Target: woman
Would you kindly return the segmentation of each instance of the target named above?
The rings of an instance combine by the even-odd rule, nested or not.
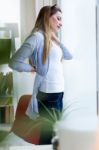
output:
[[[39,115],[48,118],[50,117],[47,110],[50,109],[51,111],[52,107],[56,112],[61,112],[63,107],[63,100],[62,102],[64,91],[64,80],[63,71],[62,60],[65,59],[72,59],[71,55],[67,49],[60,41],[57,36],[58,30],[61,28],[62,24],[62,13],[60,9],[55,5],[52,6],[45,6],[41,9],[39,13],[34,27],[32,32],[28,38],[25,41],[20,48],[14,55],[11,59],[9,65],[12,68],[18,71],[23,72],[21,71],[30,72],[35,72],[36,70],[36,75],[34,84],[32,100],[27,109],[26,114],[31,118],[35,117],[34,116],[34,112],[38,113],[39,111]],[[45,141],[46,132],[42,130],[41,138],[40,143],[42,144],[49,144],[51,139],[52,134],[51,136],[50,134],[46,140]],[[23,63],[26,58],[29,58],[30,62],[30,64]],[[45,126],[46,125],[43,125],[43,130]]]

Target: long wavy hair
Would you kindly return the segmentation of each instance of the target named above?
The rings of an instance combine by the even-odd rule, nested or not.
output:
[[[48,56],[50,50],[51,42],[51,31],[49,22],[49,18],[53,15],[59,11],[60,12],[62,12],[60,8],[58,8],[56,4],[52,6],[46,6],[42,7],[40,11],[36,20],[35,25],[32,31],[33,32],[41,30],[44,32],[44,45],[43,56],[42,61],[44,65],[46,62],[46,60]]]

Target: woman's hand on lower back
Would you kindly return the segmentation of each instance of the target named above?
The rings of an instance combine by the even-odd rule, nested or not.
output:
[[[36,72],[35,66],[34,65],[30,59],[29,58],[29,63],[32,67],[31,73],[32,71],[32,73]]]
[[[33,66],[31,72],[34,73],[36,72],[35,66],[34,68]]]

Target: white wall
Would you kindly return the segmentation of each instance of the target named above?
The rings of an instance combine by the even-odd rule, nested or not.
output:
[[[82,111],[85,115],[96,115],[96,26],[95,5],[95,0],[61,0],[61,6],[63,13],[63,22],[62,35],[62,40],[64,43],[66,45],[73,55],[73,60],[69,61],[65,61],[64,65],[65,85],[65,92],[64,101],[66,104],[70,102],[70,100],[72,104],[74,101],[74,108],[76,104],[77,104],[77,108],[80,107]]]
[[[25,38],[29,35],[34,25],[36,16],[35,3],[36,3],[35,0],[27,0],[23,1],[25,0],[20,0],[20,19],[21,33],[21,41],[23,42]]]

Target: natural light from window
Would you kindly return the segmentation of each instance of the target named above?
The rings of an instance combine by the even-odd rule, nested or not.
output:
[[[10,22],[9,23],[15,22],[19,22],[19,11],[20,13],[19,8],[20,10],[19,6],[20,2],[19,0],[0,0],[0,23]]]

